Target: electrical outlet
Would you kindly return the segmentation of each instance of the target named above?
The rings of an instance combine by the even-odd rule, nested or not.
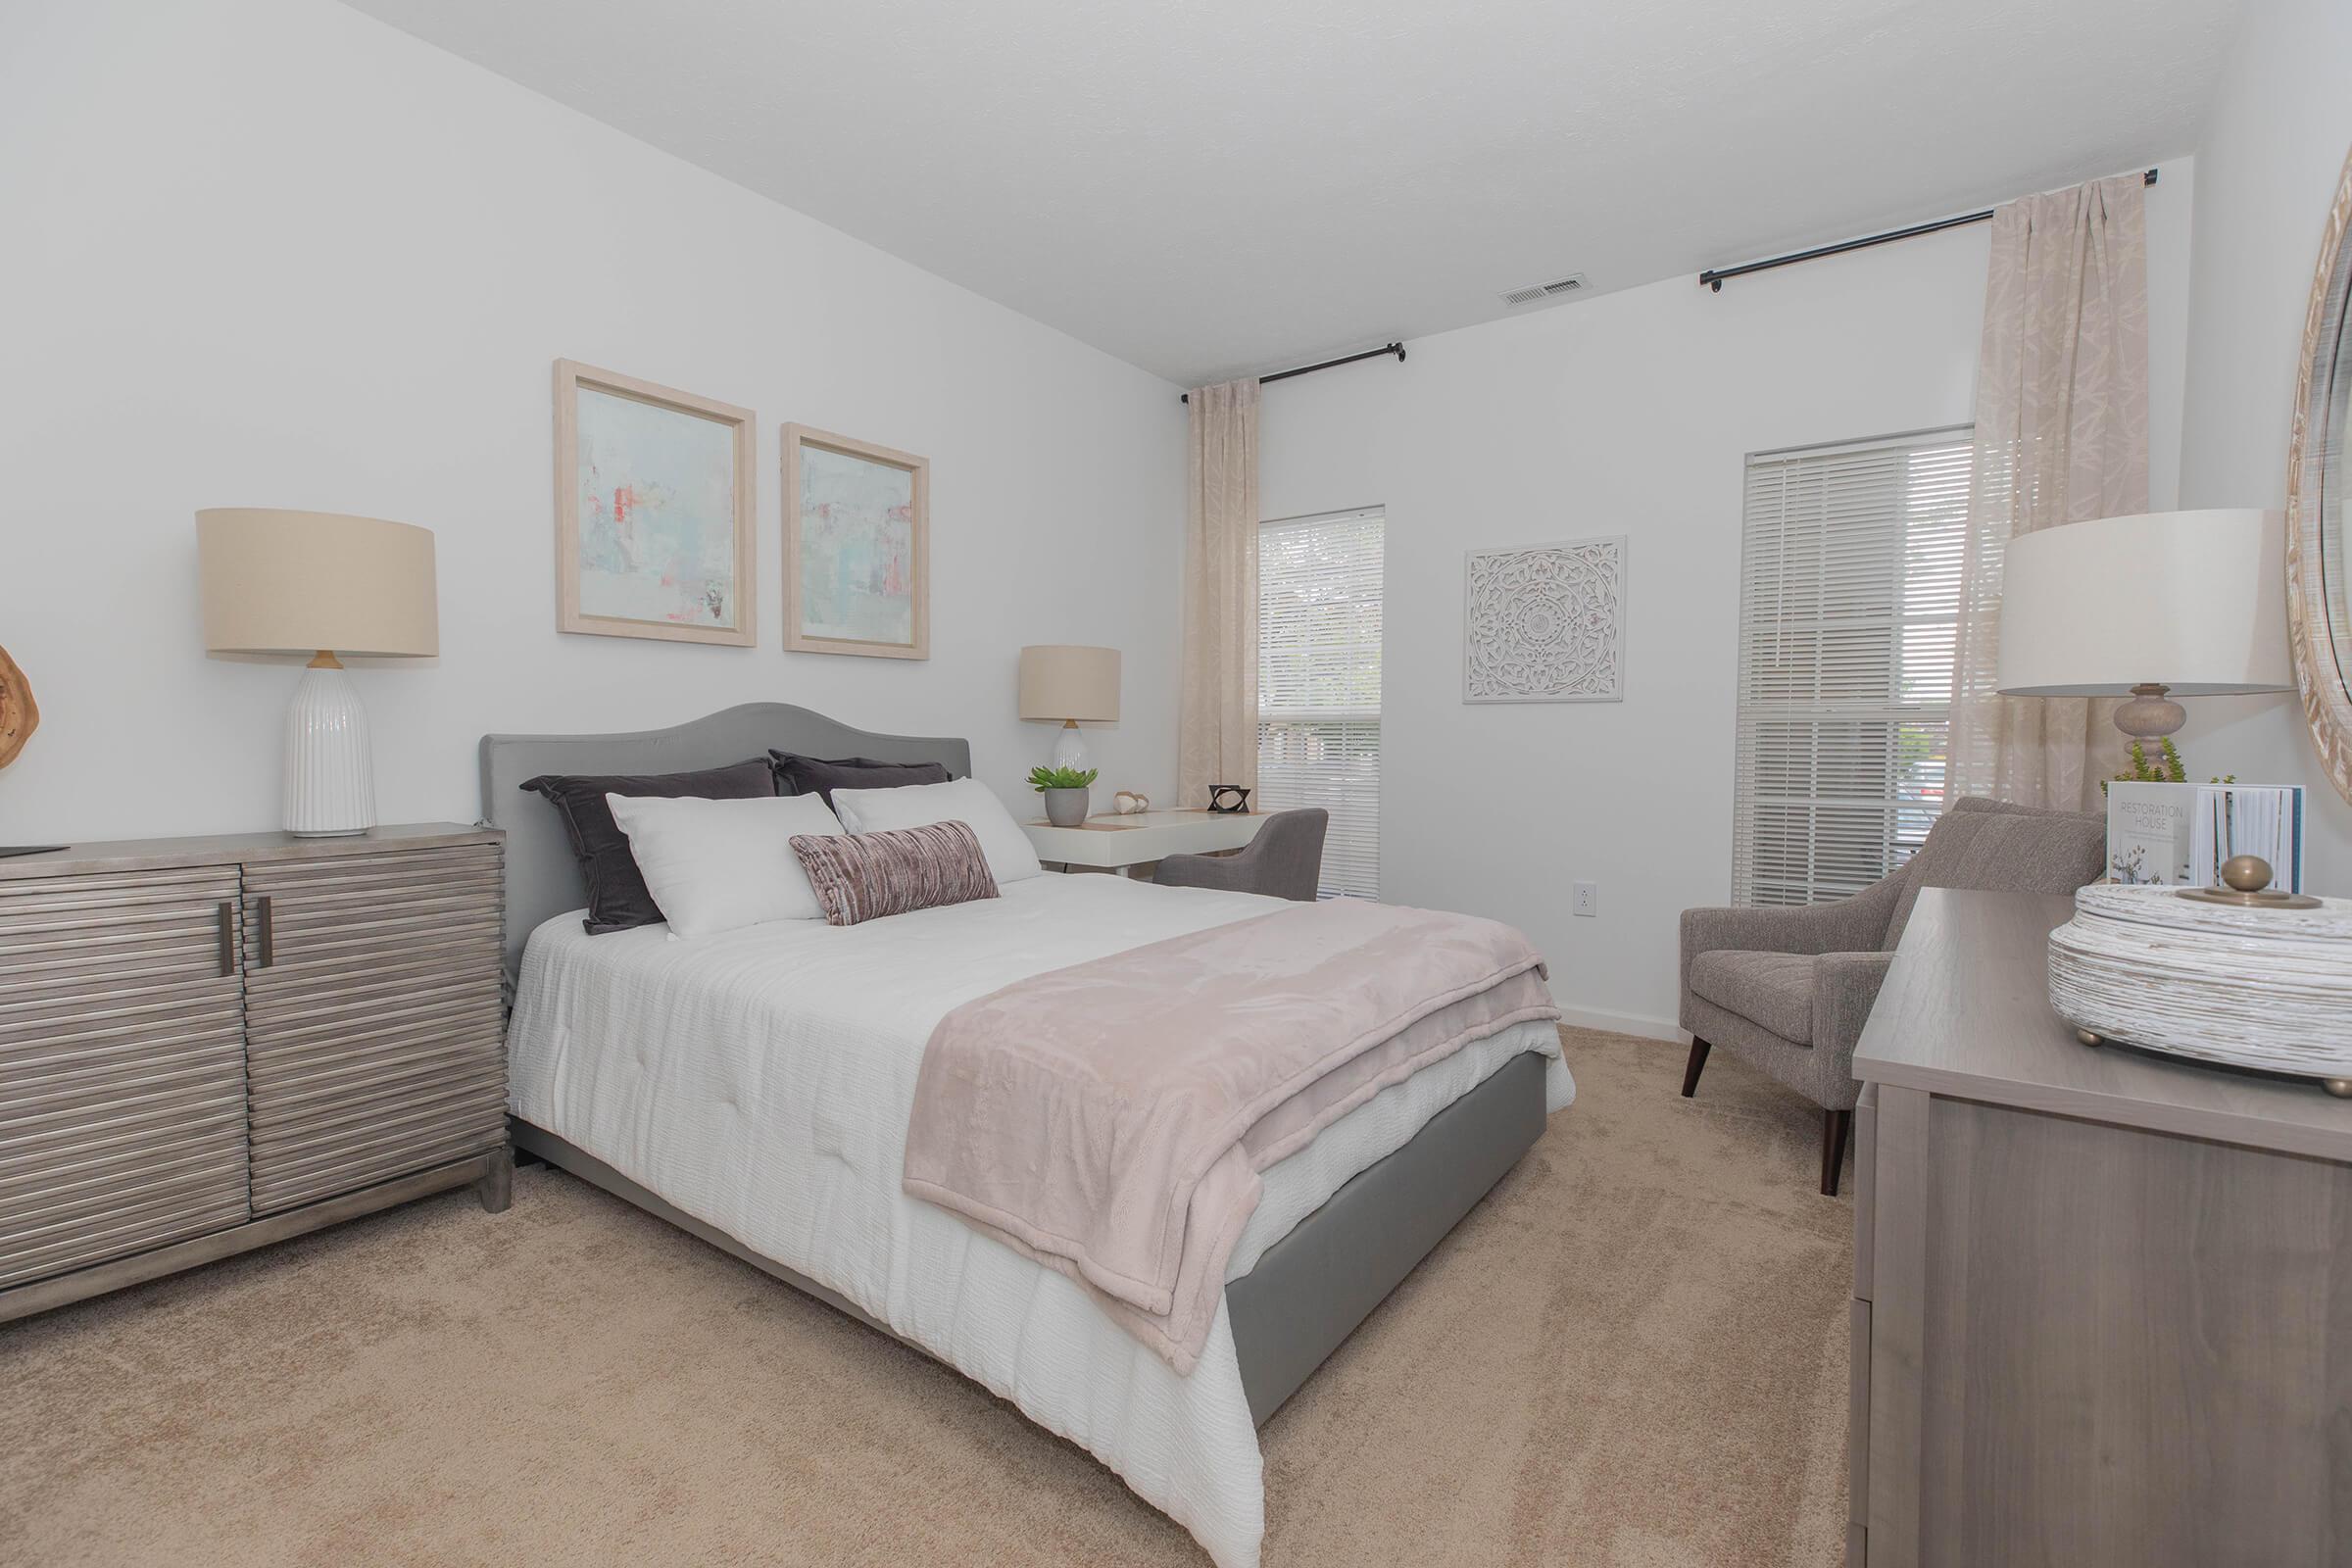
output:
[[[1572,884],[1572,913],[1577,916],[1593,917],[1597,916],[1597,892],[1596,883],[1589,881],[1579,881]]]

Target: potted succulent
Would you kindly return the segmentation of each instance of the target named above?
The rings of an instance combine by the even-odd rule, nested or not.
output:
[[[1057,827],[1075,827],[1084,823],[1090,808],[1090,786],[1098,776],[1098,769],[1041,765],[1032,769],[1027,782],[1043,796],[1049,822]]]

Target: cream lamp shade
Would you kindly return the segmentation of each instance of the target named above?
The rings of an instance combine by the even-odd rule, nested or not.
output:
[[[351,515],[259,509],[210,509],[196,514],[206,647],[212,652],[307,655],[322,651],[365,657],[430,657],[438,654],[434,539],[428,528]]]
[[[2134,697],[2116,719],[2125,732],[2144,739],[2170,734],[2186,716],[2174,698],[2259,693],[2292,689],[2284,621],[2283,519],[2281,514],[2246,509],[2134,514],[2055,526],[2013,538],[2006,544],[1995,686],[2011,696]]]
[[[371,758],[365,710],[335,653],[374,658],[432,657],[438,652],[433,534],[424,528],[368,517],[263,509],[209,509],[196,514],[204,637],[212,653],[312,655],[287,710],[283,761],[283,823],[288,832],[308,837],[362,834],[375,825]]]
[[[1117,649],[1071,645],[1035,645],[1022,648],[1019,664],[1019,712],[1022,719],[1059,722],[1064,726],[1053,752],[1055,766],[1084,767],[1087,756],[1076,726],[1081,722],[1115,722],[1119,715],[1121,655]]]
[[[1039,645],[1021,649],[1019,680],[1020,717],[1026,720],[1111,722],[1119,717],[1121,656],[1117,649],[1064,645]]]

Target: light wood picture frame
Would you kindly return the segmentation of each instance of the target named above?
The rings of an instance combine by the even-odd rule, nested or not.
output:
[[[756,644],[757,566],[756,416],[753,411],[567,360],[555,362],[558,610],[562,632],[751,647]]]
[[[929,658],[928,459],[795,423],[782,426],[786,648],[791,651],[918,660]]]

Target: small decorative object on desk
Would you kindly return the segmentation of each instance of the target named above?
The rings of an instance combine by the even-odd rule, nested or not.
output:
[[[2048,965],[2051,1004],[2090,1046],[2110,1041],[2229,1065],[2323,1079],[2329,1093],[2352,1098],[2352,903],[2270,889],[2272,867],[2256,856],[2239,856],[2224,864],[2225,889],[2092,885],[2077,891],[2075,918],[2051,933]]]
[[[1139,792],[1119,791],[1114,796],[1113,809],[1116,814],[1138,814],[1148,811],[1151,808],[1149,797]]]
[[[1090,808],[1090,787],[1098,776],[1098,769],[1041,765],[1032,769],[1028,779],[1029,785],[1043,796],[1048,819],[1054,826],[1068,828],[1083,825]]]
[[[1228,784],[1210,785],[1207,810],[1217,813],[1248,813],[1250,789]]]

